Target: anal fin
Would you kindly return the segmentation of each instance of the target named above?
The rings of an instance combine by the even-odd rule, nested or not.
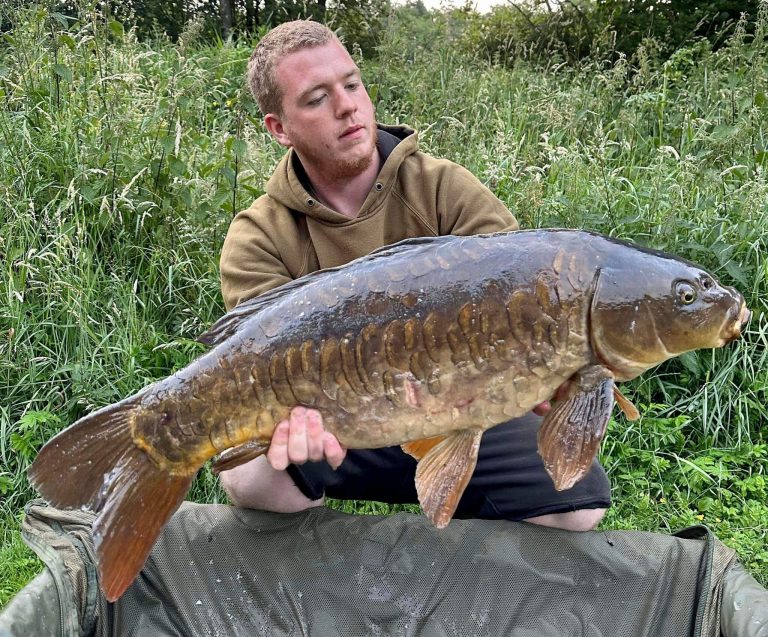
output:
[[[417,460],[421,460],[432,448],[444,440],[445,440],[446,436],[437,436],[413,441],[401,445],[402,450]]]
[[[416,487],[419,501],[426,516],[437,528],[444,528],[452,517],[475,468],[483,431],[479,429],[472,429],[455,432],[436,444],[418,463],[416,471]]]
[[[211,470],[215,476],[224,471],[229,470],[246,463],[264,454],[268,450],[269,446],[255,441],[250,441],[241,445],[226,450],[220,454],[212,464]]]
[[[556,490],[569,489],[587,473],[598,451],[610,417],[614,401],[614,376],[607,368],[600,366],[590,366],[579,371],[576,375],[578,390],[570,398],[556,404],[543,420],[538,436],[538,448],[548,474],[552,477]]]

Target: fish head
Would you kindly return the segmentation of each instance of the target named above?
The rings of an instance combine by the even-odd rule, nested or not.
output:
[[[628,380],[670,358],[695,349],[720,347],[738,338],[751,315],[741,294],[734,288],[721,285],[712,275],[694,264],[670,255],[650,250],[635,249],[615,263],[601,267],[597,275],[590,313],[591,338],[593,349],[602,362],[612,370],[618,380]]]

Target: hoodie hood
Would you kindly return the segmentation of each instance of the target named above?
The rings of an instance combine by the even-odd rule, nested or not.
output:
[[[266,185],[266,192],[269,197],[290,209],[327,224],[348,224],[351,219],[320,203],[304,184],[308,182],[298,157],[292,147],[280,161],[274,173]],[[356,219],[361,219],[374,212],[383,204],[396,181],[397,173],[404,159],[418,150],[417,132],[405,126],[392,126],[377,124],[378,133],[377,147],[381,155],[384,148],[391,146],[382,139],[382,131],[396,138],[397,143],[386,158],[374,184],[365,201]]]

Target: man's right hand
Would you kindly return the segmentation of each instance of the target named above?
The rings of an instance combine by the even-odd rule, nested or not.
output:
[[[334,435],[324,429],[321,414],[316,410],[298,406],[292,409],[288,419],[281,421],[275,429],[267,455],[268,460],[273,468],[277,470],[285,470],[289,464],[301,464],[308,461],[326,460],[333,469],[337,469],[344,459],[347,451],[342,447]]]

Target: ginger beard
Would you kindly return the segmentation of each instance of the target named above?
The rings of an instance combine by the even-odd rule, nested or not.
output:
[[[304,167],[311,166],[326,177],[337,181],[356,177],[369,168],[377,154],[375,123],[365,123],[364,138],[358,141],[352,140],[348,141],[336,139],[336,145],[323,140],[309,140],[296,130],[289,132],[293,148],[297,153]],[[333,149],[340,144],[343,146],[339,149]]]

